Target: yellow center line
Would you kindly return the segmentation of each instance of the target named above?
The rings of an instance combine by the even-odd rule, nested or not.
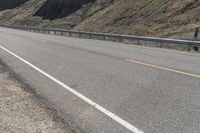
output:
[[[126,61],[133,63],[139,64],[150,67],[160,69],[167,71],[168,71],[181,74],[193,77],[198,78],[200,78],[200,75],[196,74],[194,74],[190,73],[177,70],[164,67],[151,64],[138,61],[134,60],[131,60],[127,59]]]

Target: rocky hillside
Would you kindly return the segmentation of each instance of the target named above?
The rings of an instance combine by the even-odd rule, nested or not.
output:
[[[119,0],[105,9],[99,12],[87,19],[87,20],[76,26],[76,29],[91,30],[99,30],[109,32],[131,34],[141,35],[164,36],[170,36],[179,35],[185,37],[191,36],[191,32],[193,35],[193,29],[200,25],[200,0],[138,0]]]
[[[166,36],[184,38],[192,38],[194,30],[194,28],[200,26],[200,0],[75,0],[30,0],[25,3],[20,5],[15,8],[7,10],[0,11],[0,23],[7,24],[27,25],[31,25],[47,27],[68,28],[82,30],[94,31],[107,32],[127,34],[142,35],[159,36]]]

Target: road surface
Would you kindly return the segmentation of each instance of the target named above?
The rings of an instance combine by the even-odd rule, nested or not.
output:
[[[200,55],[172,50],[167,50],[156,48],[150,48],[103,41],[92,40],[59,36],[42,34],[3,28],[0,28],[0,59],[14,71],[21,80],[35,90],[36,94],[42,97],[56,108],[58,112],[69,124],[76,132],[113,133],[127,133],[131,132],[140,133],[200,133]]]

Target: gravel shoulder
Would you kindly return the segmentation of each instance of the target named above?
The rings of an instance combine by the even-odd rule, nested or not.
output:
[[[18,133],[16,132],[23,133],[50,133],[48,132],[55,133],[72,133],[72,132],[69,127],[66,123],[64,123],[62,119],[56,116],[56,112],[40,101],[41,100],[37,97],[35,95],[22,85],[9,76],[9,71],[5,69],[3,65],[0,64],[0,132],[3,133]]]

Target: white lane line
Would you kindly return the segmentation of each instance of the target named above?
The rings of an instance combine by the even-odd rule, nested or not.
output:
[[[0,45],[0,48],[17,58],[37,71],[47,77],[51,80],[53,81],[64,88],[68,91],[72,93],[84,101],[92,106],[106,115],[123,126],[124,127],[131,131],[131,132],[136,133],[144,133],[144,132],[140,130],[126,121],[121,118],[113,113],[106,109],[100,105],[96,103],[90,99],[78,92],[68,86],[54,77],[45,72],[39,68],[35,66],[29,62],[12,52]]]

